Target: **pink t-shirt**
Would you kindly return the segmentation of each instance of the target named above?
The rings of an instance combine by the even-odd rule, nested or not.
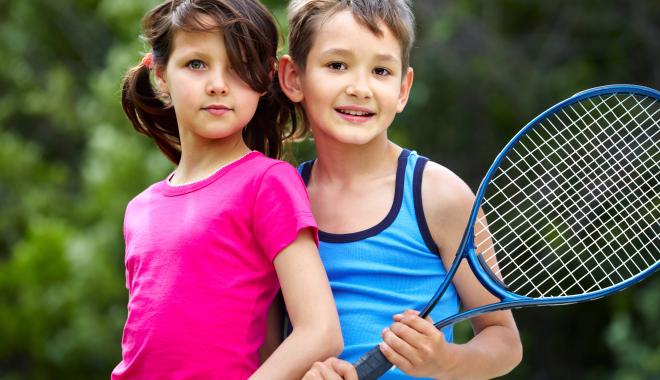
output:
[[[259,364],[258,350],[265,340],[267,311],[280,286],[272,262],[280,251],[294,241],[301,229],[317,227],[311,212],[305,187],[295,169],[287,163],[268,158],[257,152],[252,152],[205,179],[188,185],[172,186],[166,180],[156,183],[134,198],[127,207],[124,224],[126,284],[129,293],[128,314],[122,341],[122,360],[113,371],[111,379],[246,379],[257,369]]]

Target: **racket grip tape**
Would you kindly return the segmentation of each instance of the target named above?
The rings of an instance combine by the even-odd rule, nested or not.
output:
[[[362,356],[353,364],[356,370],[359,380],[376,380],[385,373],[393,366],[380,351],[379,346],[376,346]]]

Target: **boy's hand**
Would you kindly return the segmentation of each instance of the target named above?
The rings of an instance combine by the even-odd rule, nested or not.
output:
[[[429,377],[437,379],[448,379],[450,369],[454,358],[452,354],[452,345],[446,342],[444,335],[440,330],[436,329],[430,317],[423,319],[418,316],[419,312],[407,309],[406,313],[393,315],[394,322],[390,327],[383,330],[382,337],[384,342],[380,346],[380,350],[389,361],[405,373],[415,377]]]
[[[333,357],[328,359],[323,362],[316,362],[308,372],[304,376],[301,380],[358,380],[357,374],[354,367],[348,362]]]

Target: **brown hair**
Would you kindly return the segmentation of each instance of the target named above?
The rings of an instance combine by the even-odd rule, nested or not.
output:
[[[282,151],[282,141],[296,134],[295,106],[281,91],[274,69],[279,38],[277,27],[271,13],[257,0],[167,0],[147,13],[143,20],[143,37],[152,48],[153,66],[163,67],[167,65],[172,49],[172,40],[176,31],[199,32],[222,31],[228,57],[238,76],[257,92],[267,92],[259,101],[255,115],[243,130],[243,137],[249,149],[258,150],[273,158],[280,158]],[[122,105],[124,112],[137,131],[153,139],[162,152],[177,165],[181,157],[180,139],[174,110],[152,86],[149,67],[142,63],[130,69],[123,80]],[[290,120],[291,124],[288,132],[286,127]],[[212,24],[207,21],[211,16]]]
[[[401,46],[403,73],[409,66],[410,53],[415,40],[415,23],[409,0],[291,0],[288,9],[289,33],[288,37],[289,47],[289,53],[298,66],[304,70],[309,51],[322,22],[336,13],[348,8],[357,20],[378,36],[384,35],[378,24],[380,22],[390,29]]]

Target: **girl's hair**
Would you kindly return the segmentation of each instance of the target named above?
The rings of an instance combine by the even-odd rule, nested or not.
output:
[[[229,59],[238,76],[257,92],[268,92],[260,98],[255,115],[243,130],[243,137],[249,149],[258,150],[273,158],[280,158],[282,151],[282,141],[298,134],[294,105],[281,91],[275,68],[277,48],[279,39],[278,29],[272,16],[258,0],[167,0],[147,13],[143,20],[143,37],[151,47],[153,67],[165,68],[171,55],[173,38],[176,31],[197,32],[222,32]],[[181,157],[180,139],[174,107],[152,87],[148,59],[129,70],[123,81],[122,106],[125,113],[137,131],[152,138],[163,153],[177,165]],[[290,129],[286,128],[290,120]]]
[[[393,34],[399,42],[401,47],[402,65],[403,73],[409,66],[410,53],[415,39],[415,23],[409,0],[291,0],[288,9],[289,33],[288,37],[289,47],[289,53],[298,66],[304,70],[306,65],[307,57],[317,33],[323,22],[333,15],[346,9],[350,10],[354,17],[377,36],[382,36],[383,32],[379,26],[379,22],[383,23]]]

